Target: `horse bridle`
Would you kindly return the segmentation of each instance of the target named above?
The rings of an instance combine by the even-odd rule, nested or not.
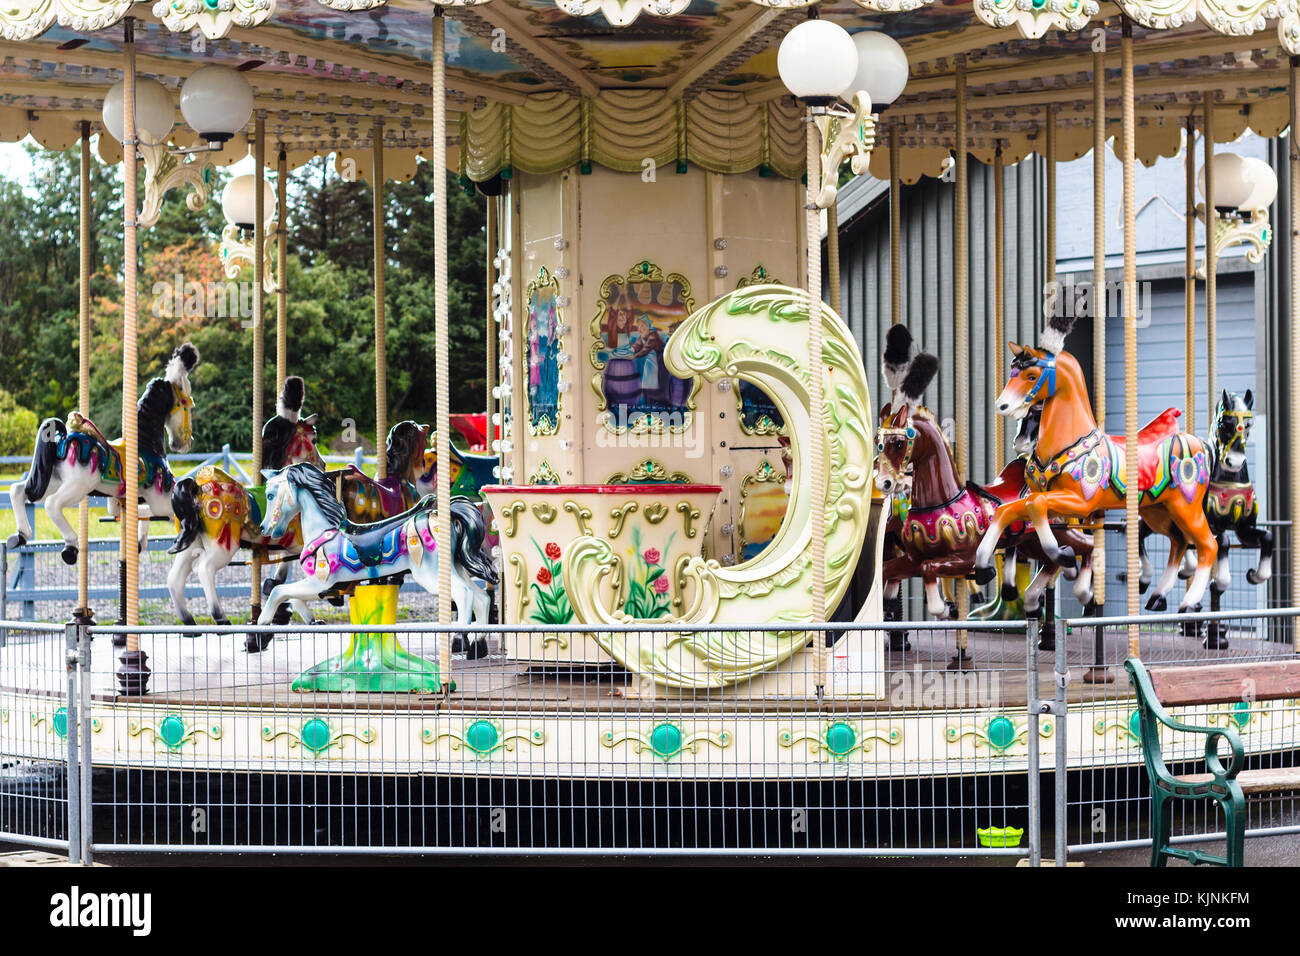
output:
[[[1220,445],[1220,454],[1226,453],[1236,445],[1244,456],[1246,452],[1245,445],[1245,434],[1249,423],[1253,421],[1253,410],[1224,409],[1220,403],[1217,418],[1217,424],[1215,438]],[[1226,442],[1222,439],[1222,425],[1225,419],[1235,419],[1236,427]]]
[[[192,397],[184,392],[179,386],[172,384],[174,395],[176,400],[172,410],[173,415],[178,407],[183,412],[182,424],[182,437],[192,439],[192,431],[191,410],[195,404]]]
[[[907,464],[911,462],[917,431],[909,416],[906,427],[890,426],[881,427],[878,431],[878,437],[877,450],[882,464],[888,464],[889,469],[900,481],[905,477]],[[906,449],[902,460],[903,470],[900,474],[884,454],[886,439],[900,436],[906,440]]]
[[[1023,398],[1022,406],[1031,406],[1040,400],[1038,396],[1045,383],[1048,387],[1043,399],[1052,397],[1055,393],[1056,377],[1056,355],[1048,352],[1044,358],[1033,357],[1032,361],[1024,361],[1018,355],[1013,364],[1013,377],[1022,370],[1026,370],[1032,367],[1037,367],[1044,370],[1042,374]]]

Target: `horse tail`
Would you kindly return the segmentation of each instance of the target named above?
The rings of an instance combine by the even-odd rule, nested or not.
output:
[[[168,553],[177,554],[188,550],[197,538],[202,527],[200,510],[198,506],[199,484],[192,478],[187,477],[179,480],[174,485],[171,496],[173,513],[180,525],[180,530],[173,543],[168,549]]]
[[[58,446],[67,433],[66,427],[60,419],[50,418],[43,421],[37,431],[31,465],[23,483],[26,501],[34,503],[43,499],[48,489],[58,458]]]
[[[486,524],[478,507],[468,498],[457,496],[451,501],[451,518],[453,533],[453,560],[475,577],[482,578],[493,586],[499,582],[497,572],[491,561],[484,556],[482,548],[486,532]]]

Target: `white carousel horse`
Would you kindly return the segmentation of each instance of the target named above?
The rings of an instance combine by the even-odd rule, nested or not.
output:
[[[90,421],[74,411],[66,423],[52,417],[42,422],[37,432],[32,462],[27,475],[8,488],[18,530],[7,542],[10,549],[26,543],[33,534],[24,506],[44,502],[46,511],[64,538],[63,561],[75,565],[78,556],[77,535],[63,511],[76,506],[91,493],[108,496],[110,512],[114,513],[127,488],[122,465],[122,440],[110,444]],[[174,482],[166,457],[166,439],[175,453],[186,453],[193,445],[191,386],[189,376],[200,360],[198,350],[187,342],[173,351],[164,376],[148,382],[137,404],[138,440],[138,500],[153,516],[172,516],[171,494]],[[143,551],[148,533],[148,521],[140,521],[138,546]]]
[[[320,470],[304,462],[276,472],[265,471],[267,505],[261,528],[263,534],[276,539],[286,534],[293,520],[300,519],[304,544],[299,560],[305,578],[274,587],[257,623],[270,624],[281,604],[288,600],[312,600],[338,587],[390,578],[408,572],[427,592],[438,594],[438,558],[434,524],[434,500],[428,496],[402,514],[370,524],[355,525],[348,521],[343,507],[334,497],[332,481]],[[489,602],[485,590],[474,583],[476,578],[496,584],[497,572],[482,553],[485,525],[475,504],[459,496],[451,501],[452,561],[452,598],[457,608],[457,623],[488,622]]]

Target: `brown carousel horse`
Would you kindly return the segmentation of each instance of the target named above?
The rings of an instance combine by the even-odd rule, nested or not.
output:
[[[1038,440],[1025,472],[1030,494],[998,507],[976,554],[976,580],[984,584],[995,576],[993,561],[1005,528],[1029,520],[1048,560],[1067,569],[1075,566],[1075,548],[1057,541],[1051,525],[1052,517],[1087,520],[1104,511],[1125,508],[1125,441],[1104,434],[1094,419],[1081,366],[1062,346],[1074,320],[1053,318],[1043,337],[1043,347],[1035,348],[1009,343],[1013,356],[1011,377],[995,402],[999,415],[1021,417],[1038,402],[1043,406]],[[1209,483],[1209,450],[1194,434],[1176,431],[1177,410],[1170,409],[1138,434],[1139,505],[1142,518],[1161,533],[1176,527],[1178,535],[1171,538],[1170,563],[1147,607],[1161,610],[1189,543],[1197,549],[1197,570],[1179,609],[1186,612],[1200,605],[1219,549],[1204,513],[1204,500]]]
[[[899,387],[903,404],[896,411],[886,408],[887,422],[878,432],[877,488],[891,495],[903,486],[910,468],[911,482],[905,506],[897,508],[890,522],[895,554],[884,562],[885,600],[895,602],[902,579],[919,576],[924,582],[927,610],[934,617],[951,618],[955,612],[943,598],[938,579],[964,579],[973,573],[976,549],[998,506],[1024,493],[1024,462],[1018,459],[1007,466],[994,484],[986,487],[961,482],[951,450],[931,412],[919,404],[921,395],[937,371],[938,359],[923,352],[914,359]],[[1061,571],[1049,562],[1028,525],[1009,526],[998,546],[1009,553],[1005,561],[1010,569],[1004,584],[1004,599],[1017,599],[1014,582],[1014,552],[1041,563],[1042,569],[1025,594],[1026,613],[1037,612],[1043,592]],[[1058,528],[1056,532],[1063,543],[1090,557],[1092,539],[1075,528]],[[1085,603],[1091,599],[1091,566],[1085,562],[1085,572],[1075,576],[1075,594]]]
[[[335,484],[335,496],[345,507],[348,519],[354,523],[371,523],[403,512],[417,503],[416,483],[424,469],[425,453],[429,431],[429,425],[407,420],[396,424],[390,429],[386,442],[386,458],[387,478],[371,478],[351,464],[347,469],[326,473]]]

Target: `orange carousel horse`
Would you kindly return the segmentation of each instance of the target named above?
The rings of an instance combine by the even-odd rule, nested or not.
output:
[[[999,506],[975,556],[975,581],[985,584],[995,576],[994,555],[1003,530],[1017,522],[1030,520],[1048,559],[1065,568],[1075,567],[1075,551],[1067,545],[1059,545],[1050,523],[1053,517],[1088,519],[1107,511],[1126,507],[1126,440],[1102,432],[1093,416],[1087,388],[1079,363],[1063,346],[1074,320],[1053,317],[1037,348],[1008,343],[1013,356],[1010,379],[996,400],[997,413],[1020,419],[1037,403],[1044,405],[1037,442],[1025,469],[1029,496]],[[1209,450],[1202,439],[1177,429],[1178,409],[1169,409],[1138,433],[1140,515],[1151,527],[1171,536],[1169,564],[1146,608],[1163,611],[1187,547],[1195,547],[1198,565],[1178,610],[1185,612],[1199,608],[1217,557],[1217,543],[1203,511],[1209,483]]]

